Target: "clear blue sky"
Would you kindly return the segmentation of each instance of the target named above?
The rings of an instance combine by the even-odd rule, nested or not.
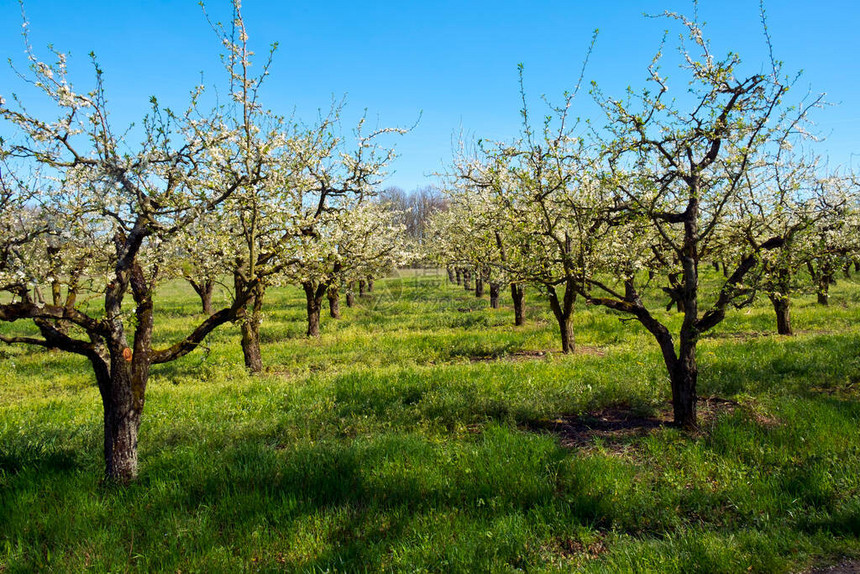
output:
[[[601,29],[586,77],[597,81],[607,94],[622,94],[627,85],[642,86],[647,66],[668,23],[641,16],[669,9],[691,13],[689,1],[497,1],[371,2],[331,0],[312,4],[307,2],[246,0],[243,11],[254,48],[261,55],[274,40],[280,42],[264,101],[275,111],[309,117],[336,97],[348,96],[347,125],[366,109],[372,124],[408,126],[422,113],[418,127],[396,142],[399,155],[387,184],[410,189],[432,182],[425,175],[440,170],[451,155],[451,140],[460,129],[477,137],[508,138],[516,135],[519,123],[518,63],[524,63],[527,91],[536,100],[542,94],[558,100],[562,92],[573,87],[594,28]],[[30,0],[25,4],[34,46],[46,57],[46,43],[71,54],[70,67],[80,86],[89,87],[90,70],[87,54],[94,50],[105,73],[108,96],[118,123],[138,118],[146,111],[150,94],[181,110],[189,89],[199,82],[202,71],[207,85],[220,80],[217,42],[195,0],[149,0],[81,1]],[[804,70],[797,91],[825,92],[833,106],[815,113],[819,133],[828,138],[819,148],[833,163],[860,167],[860,2],[845,0],[769,0],[766,7],[776,56],[785,62],[788,70]],[[699,11],[718,54],[730,49],[739,53],[754,72],[763,68],[766,56],[756,0],[702,0]],[[19,8],[15,0],[0,0],[0,54],[24,65]],[[14,75],[5,64],[0,68],[0,95],[22,90]],[[229,6],[226,0],[209,0],[207,9],[218,19],[229,20]],[[586,94],[582,94],[579,111],[584,115],[592,114]]]

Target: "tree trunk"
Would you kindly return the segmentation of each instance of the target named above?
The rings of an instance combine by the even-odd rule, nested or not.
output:
[[[322,299],[327,290],[327,285],[313,282],[304,282],[302,285],[306,295],[308,323],[307,337],[320,337],[320,319],[322,304]]]
[[[104,411],[104,438],[105,476],[107,480],[114,482],[127,483],[137,478],[138,472],[138,435],[142,413],[140,409],[134,408],[131,393],[113,392],[113,389],[120,390],[124,385],[118,381],[111,381],[111,390],[109,399],[103,402]]]
[[[495,309],[499,309],[500,284],[497,282],[490,282],[490,286],[489,290],[490,294],[490,304],[491,308]]]
[[[463,269],[463,286],[466,291],[471,291],[472,287],[471,286],[471,270],[467,269]]]
[[[776,314],[778,335],[793,335],[790,317],[790,300],[787,296],[779,295],[770,295],[769,297],[773,305],[774,310]]]
[[[635,300],[638,295],[635,288],[635,284],[633,276],[629,276],[624,280],[625,294],[625,300],[631,301]]]
[[[462,273],[460,268],[456,268],[455,271],[456,279],[456,283],[458,286],[461,285],[462,281]]]
[[[565,281],[565,290],[563,299],[559,301],[555,286],[547,285],[547,291],[551,308],[559,326],[563,353],[573,353],[575,350],[575,341],[571,322],[576,294],[572,280]]]
[[[91,355],[90,360],[95,373],[103,404],[105,479],[110,482],[125,484],[135,480],[138,474],[138,437],[143,405],[143,393],[134,393],[130,367],[126,364],[117,364],[127,362],[123,356],[117,361],[102,354]],[[117,349],[123,345],[114,345]]]
[[[691,345],[680,352],[680,357],[676,360],[674,366],[669,368],[672,389],[673,417],[675,425],[694,430],[697,426],[697,374],[698,376],[695,345]]]
[[[351,281],[347,283],[346,292],[346,304],[349,308],[353,307],[355,302],[354,299],[354,292],[355,282]]]
[[[524,287],[515,283],[511,283],[510,287],[514,306],[515,320],[515,326],[520,326],[524,325],[525,314],[524,303]]]
[[[691,216],[684,224],[685,236],[684,254],[681,258],[682,274],[679,280],[680,295],[678,309],[683,308],[684,316],[679,335],[679,349],[674,371],[669,372],[673,387],[673,413],[674,423],[688,429],[698,428],[697,413],[697,378],[698,374],[696,353],[699,331],[696,324],[699,318],[698,303],[698,260],[696,250],[698,238],[698,225],[697,221],[698,203],[694,196],[688,206]]]
[[[457,282],[455,276],[455,271],[451,266],[447,266],[447,269],[446,267],[449,282],[453,283]]]
[[[484,291],[484,283],[480,273],[476,273],[475,284],[475,297],[479,298],[483,297]]]
[[[120,402],[111,403],[107,401],[104,405],[104,421],[105,431],[104,436],[105,476],[107,480],[114,482],[127,483],[136,479],[138,474],[138,455],[137,450],[141,413],[128,405]]]
[[[212,297],[214,289],[214,282],[208,279],[198,282],[189,278],[188,281],[201,300],[203,313],[210,316],[213,314],[212,303]]]
[[[374,279],[372,276],[368,276],[367,279],[367,292],[371,294],[374,290]]]
[[[665,364],[670,377],[673,409],[673,424],[688,429],[694,429],[698,427],[697,414],[697,382],[698,372],[696,354],[696,347],[698,334],[694,326],[695,316],[691,313],[686,313],[680,332],[680,347],[676,355],[673,338],[668,329],[646,313],[645,317],[640,317],[644,325],[655,337],[660,347]],[[695,300],[688,300],[697,294],[697,285],[695,285],[686,292],[688,307],[697,308]],[[690,272],[690,278],[694,279],[695,269]]]
[[[200,295],[201,299],[202,310],[204,314],[212,316],[213,311],[212,304],[213,286],[211,282],[207,282],[205,289]]]
[[[54,306],[58,306],[62,305],[61,292],[61,287],[60,282],[58,277],[51,277],[54,279],[51,283],[52,302]]]
[[[835,282],[832,274],[820,273],[817,283],[817,302],[822,305],[829,305],[829,288],[831,284]]]
[[[89,357],[93,365],[103,402],[104,424],[104,445],[107,480],[125,483],[135,479],[138,471],[138,435],[152,359],[153,308],[152,291],[145,278],[143,270],[136,262],[126,268],[117,267],[116,282],[108,286],[105,301],[107,332],[104,339],[99,335],[95,335],[95,346]],[[135,324],[132,348],[128,344],[122,319],[123,284],[131,286],[135,305]]]
[[[367,285],[365,281],[366,280],[360,280],[358,281],[359,287],[359,296],[364,298],[367,294]]]
[[[259,329],[262,319],[262,305],[264,293],[263,287],[259,285],[253,290],[253,294],[246,306],[246,313],[241,325],[241,343],[245,366],[253,375],[262,372],[263,368],[262,362]]]
[[[845,279],[851,279],[851,276],[852,262],[848,261],[850,262],[845,263],[844,267],[843,268],[843,274]]]
[[[330,286],[327,291],[327,297],[329,302],[330,316],[335,319],[340,319],[341,317],[340,313],[339,298],[339,289],[335,286]]]
[[[562,350],[562,352],[566,354],[573,353],[575,350],[575,342],[570,317],[564,317],[558,316],[557,319],[559,325]]]

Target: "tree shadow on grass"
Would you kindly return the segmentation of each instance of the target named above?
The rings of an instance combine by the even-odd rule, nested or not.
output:
[[[673,427],[671,407],[666,406],[651,413],[638,407],[623,404],[601,408],[581,415],[572,415],[564,414],[546,419],[522,421],[521,427],[526,430],[551,434],[557,437],[562,447],[572,449],[589,449],[599,444],[607,450],[619,454],[629,451],[638,440],[664,428]],[[699,397],[699,429],[712,425],[716,419],[724,414],[733,412],[738,405],[735,401],[711,397]]]
[[[535,506],[556,504],[552,478],[545,470],[565,454],[550,442],[526,437],[525,441],[514,430],[498,427],[471,443],[441,444],[417,435],[383,435],[352,440],[305,441],[280,447],[240,434],[232,446],[210,452],[189,442],[144,454],[139,481],[123,488],[98,487],[97,480],[81,482],[81,475],[29,473],[24,482],[6,491],[7,511],[19,513],[16,524],[30,524],[25,498],[33,492],[55,492],[74,487],[77,504],[47,495],[38,506],[39,526],[21,533],[22,544],[30,548],[46,548],[59,557],[77,544],[76,534],[66,533],[63,524],[73,518],[78,532],[102,531],[89,551],[106,555],[99,568],[115,567],[123,552],[108,549],[134,543],[134,555],[146,556],[152,562],[138,564],[137,569],[204,569],[214,549],[235,556],[247,566],[261,571],[351,569],[361,565],[375,572],[391,559],[390,548],[408,546],[408,538],[415,535],[416,517],[454,515],[468,521],[517,516]],[[42,454],[39,465],[50,464],[52,454]],[[110,533],[104,533],[102,520],[110,516]],[[510,468],[508,455],[524,462]],[[20,503],[11,503],[20,494]]]
[[[41,474],[54,475],[74,472],[83,466],[74,450],[68,449],[47,450],[37,447],[11,448],[0,447],[0,474],[16,475],[28,470],[32,470]]]

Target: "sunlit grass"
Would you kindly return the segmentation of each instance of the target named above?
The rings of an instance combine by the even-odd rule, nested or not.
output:
[[[534,423],[616,407],[651,416],[665,411],[669,397],[668,381],[656,344],[645,330],[613,313],[578,302],[574,320],[579,354],[560,355],[555,324],[544,299],[528,291],[528,325],[516,329],[505,291],[502,310],[494,310],[434,272],[413,272],[376,282],[376,292],[344,311],[339,322],[324,316],[320,340],[305,339],[304,301],[299,289],[270,289],[262,331],[265,372],[253,378],[244,371],[237,326],[222,328],[206,341],[207,349],[153,369],[141,433],[139,482],[124,489],[101,485],[101,405],[86,362],[75,356],[17,347],[0,347],[0,572],[65,571],[270,571],[791,572],[860,552],[860,287],[849,280],[835,286],[831,307],[817,306],[812,295],[799,296],[793,307],[797,337],[775,337],[773,313],[767,303],[734,312],[699,344],[700,395],[733,400],[737,406],[715,416],[695,435],[664,427],[624,440],[623,449],[599,439],[584,448],[570,448]],[[186,333],[201,317],[193,290],[178,281],[163,288],[157,295],[156,342],[165,345]]]

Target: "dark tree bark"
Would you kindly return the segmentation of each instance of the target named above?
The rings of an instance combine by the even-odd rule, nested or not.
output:
[[[264,294],[263,286],[258,284],[253,290],[253,294],[246,307],[244,320],[241,325],[241,343],[245,365],[248,370],[254,375],[263,371],[259,330],[262,319],[262,306]]]
[[[790,314],[790,297],[776,294],[774,295],[768,295],[771,301],[776,315],[777,325],[777,332],[781,335],[793,335]]]
[[[835,273],[834,266],[826,259],[823,261],[819,261],[819,267],[817,267],[813,261],[807,261],[806,265],[812,279],[816,287],[817,298],[817,302],[822,305],[829,305],[829,288],[831,284],[835,283]]]
[[[515,321],[515,326],[520,326],[524,325],[525,319],[524,292],[524,286],[515,283],[511,283],[510,287],[514,307]]]
[[[335,319],[340,319],[341,317],[340,313],[339,294],[339,289],[333,285],[328,288],[327,292],[327,296],[329,304],[330,316]]]
[[[666,308],[668,312],[674,304],[677,308],[677,312],[684,313],[685,309],[684,286],[680,281],[677,274],[670,274],[669,277],[670,286],[666,287],[663,287],[663,291],[671,298]]]
[[[672,387],[673,405],[673,418],[675,423],[687,428],[697,428],[697,382],[698,372],[696,354],[696,345],[687,343],[679,351],[679,355],[674,368],[670,372],[670,378]]]
[[[492,282],[491,280],[489,289],[490,297],[490,304],[491,308],[495,309],[499,309],[499,301],[500,291],[501,285],[497,282]]]
[[[633,275],[628,275],[624,282],[625,292],[625,300],[631,300],[635,299],[637,295],[635,287],[635,279]]]
[[[458,286],[461,285],[462,281],[462,271],[459,267],[455,269],[456,283]]]
[[[455,271],[453,267],[451,266],[447,266],[446,269],[448,277],[449,282],[454,283],[456,282]]]
[[[472,291],[471,280],[471,270],[467,268],[463,270],[463,286],[466,291]]]
[[[367,292],[371,294],[374,290],[374,279],[372,276],[368,276],[367,279]]]
[[[235,271],[234,276],[234,282],[235,292],[248,294],[243,310],[242,321],[240,325],[241,345],[245,367],[254,375],[263,371],[259,331],[262,320],[262,308],[265,291],[264,287],[258,283],[251,285],[241,271]]]
[[[822,305],[829,305],[829,291],[830,285],[834,284],[835,280],[832,269],[829,268],[820,274],[817,283],[817,302]]]
[[[569,279],[564,284],[565,286],[563,298],[559,300],[555,285],[549,285],[546,286],[551,309],[559,325],[562,348],[562,353],[573,353],[575,350],[575,343],[572,325],[572,317],[576,295],[576,290],[573,280]]]
[[[349,308],[353,307],[355,302],[354,300],[355,294],[354,296],[355,281],[351,281],[347,283],[346,294],[346,304]]]
[[[301,283],[306,295],[308,324],[307,337],[320,337],[320,318],[322,306],[322,301],[328,288],[328,284],[311,281]]]
[[[484,282],[482,277],[480,273],[477,273],[475,280],[475,297],[479,298],[483,297],[484,293]]]
[[[208,278],[200,281],[188,278],[187,280],[201,300],[203,314],[210,315],[213,315],[212,299],[214,288],[214,281]]]
[[[360,280],[358,281],[359,289],[359,297],[365,297],[367,294],[367,286],[365,281],[364,280]]]

